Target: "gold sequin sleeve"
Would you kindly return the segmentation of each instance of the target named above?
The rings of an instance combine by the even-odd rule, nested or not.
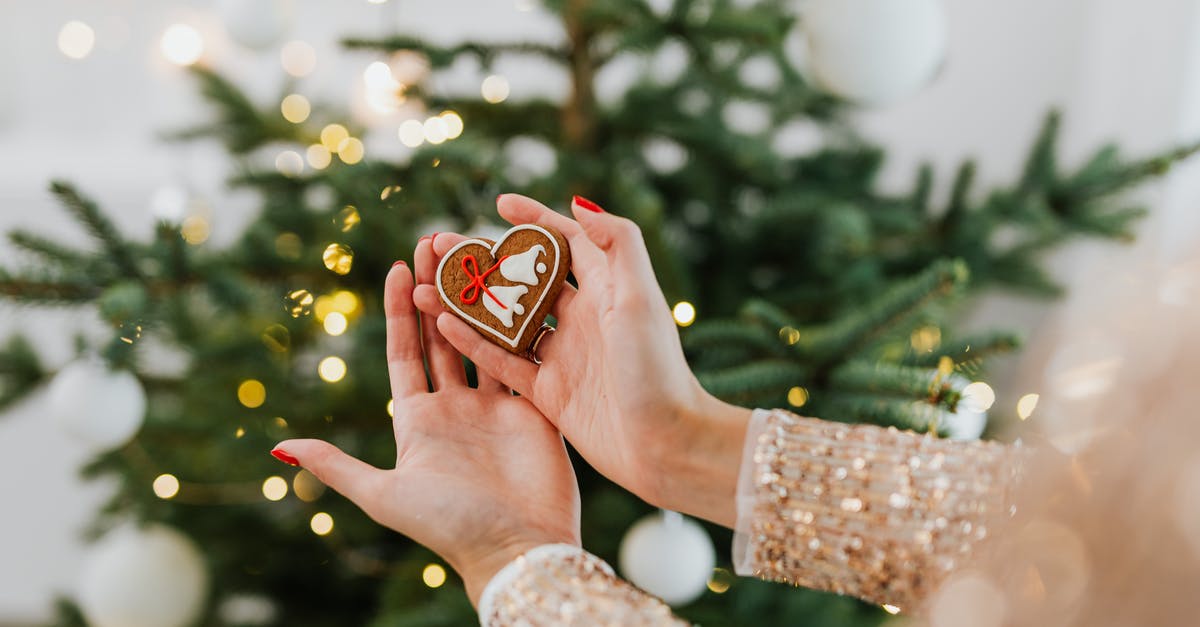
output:
[[[551,543],[532,549],[508,564],[489,582],[480,598],[479,611],[482,627],[528,627],[618,625],[630,627],[685,626],[685,622],[673,616],[668,605],[616,577],[610,566],[601,559],[574,546]]]
[[[914,611],[949,571],[962,564],[976,545],[988,536],[993,519],[1010,515],[1010,494],[1019,473],[1018,448],[983,441],[961,442],[871,425],[852,425],[805,418],[780,410],[756,410],[750,423],[738,489],[738,519],[733,560],[738,573],[857,597]]]

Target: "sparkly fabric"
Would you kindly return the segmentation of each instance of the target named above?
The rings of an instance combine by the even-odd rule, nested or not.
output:
[[[976,546],[987,537],[994,520],[1012,515],[1011,492],[1016,483],[1021,449],[983,441],[961,442],[871,425],[851,425],[805,418],[780,410],[757,410],[751,421],[738,493],[738,530],[733,561],[738,574],[840,593],[913,611],[934,590],[948,572],[962,564]]]
[[[517,558],[498,573],[487,585],[480,599],[479,612],[482,627],[529,627],[615,625],[632,627],[645,626],[681,626],[687,624],[672,615],[669,606],[618,578],[609,565],[599,558],[573,546],[556,544],[538,547]]]

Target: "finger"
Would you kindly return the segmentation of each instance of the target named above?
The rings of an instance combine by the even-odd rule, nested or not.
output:
[[[450,343],[484,372],[523,396],[530,396],[538,371],[537,366],[525,359],[503,349],[487,340],[468,326],[465,322],[448,313],[443,313],[437,317],[437,327]]]
[[[325,441],[313,439],[294,439],[280,442],[271,453],[289,464],[294,460],[300,466],[312,473],[326,485],[345,496],[369,514],[374,507],[379,486],[385,475],[384,471],[345,453],[335,446]],[[279,453],[291,458],[286,460]]]
[[[579,223],[549,208],[536,200],[517,194],[504,194],[497,198],[497,204],[500,215],[514,225],[527,224],[539,224],[557,229],[567,240],[571,251],[573,273],[580,284],[602,282],[607,281],[605,256],[588,237]]]
[[[639,227],[632,221],[606,212],[596,204],[576,195],[572,203],[572,209],[588,237],[604,254],[608,263],[615,303],[627,303],[658,304],[665,301],[658,283]]]
[[[477,366],[476,365],[477,388],[480,392],[494,394],[510,391],[509,388]]]
[[[449,232],[437,233],[431,240],[435,258],[440,261],[441,257],[445,255],[450,249],[468,238],[461,234]]]
[[[386,352],[393,397],[404,398],[428,390],[418,327],[418,314],[413,302],[413,277],[404,262],[397,262],[389,272],[385,284],[384,304],[386,323]]]
[[[466,385],[465,371],[460,355],[450,346],[436,329],[435,317],[421,314],[421,333],[434,389]],[[447,234],[439,234],[433,238],[419,240],[415,254],[416,280],[420,285],[434,285],[437,269],[437,260],[433,251],[433,242],[443,238]]]

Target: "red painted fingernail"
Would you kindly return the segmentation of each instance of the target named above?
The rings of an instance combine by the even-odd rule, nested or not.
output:
[[[497,195],[496,200],[497,204],[500,200],[500,199],[506,194],[500,193],[502,194]]]
[[[406,262],[403,260],[397,260],[393,265],[392,267],[400,266],[402,265],[406,266]]]
[[[275,449],[270,452],[272,456],[283,462],[292,466],[299,466],[299,460],[281,449]]]
[[[604,209],[597,204],[579,195],[575,195],[573,198],[573,202],[580,207],[587,210],[598,213],[605,213]]]

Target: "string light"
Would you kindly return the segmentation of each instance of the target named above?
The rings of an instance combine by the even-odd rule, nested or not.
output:
[[[264,404],[266,397],[266,388],[260,381],[253,379],[249,379],[242,382],[237,389],[237,396],[241,404],[246,407],[251,409],[260,407]]]
[[[171,474],[161,474],[152,482],[152,489],[156,496],[164,500],[172,498],[178,494],[180,488],[180,484],[177,478]]]
[[[338,143],[337,152],[339,157],[345,164],[352,165],[358,163],[364,158],[364,145],[360,139],[352,137],[348,137]]]
[[[311,517],[310,522],[310,527],[314,534],[321,536],[325,536],[332,532],[334,525],[334,520],[330,514],[323,512],[318,512]]]
[[[696,316],[696,312],[695,308],[690,302],[684,301],[680,301],[673,307],[672,312],[673,317],[677,325],[681,327],[687,327],[694,323]]]
[[[312,144],[306,150],[306,154],[307,160],[310,166],[317,170],[323,169],[329,166],[332,161],[332,154],[323,144]]]
[[[320,140],[327,150],[331,152],[336,153],[341,142],[349,137],[349,132],[343,125],[334,123],[328,125],[323,128],[320,134]]]
[[[323,322],[324,331],[331,336],[340,336],[347,330],[348,322],[344,314],[337,312],[332,312],[326,316]]]
[[[419,147],[424,141],[424,125],[418,120],[413,119],[403,122],[399,127],[398,132],[398,136],[402,144],[408,147],[413,148]]]
[[[803,387],[799,386],[795,386],[788,390],[787,398],[788,403],[794,407],[801,407],[806,404],[809,397],[809,392]]]
[[[290,177],[296,176],[303,172],[304,166],[304,161],[300,154],[291,150],[284,150],[276,157],[275,164],[278,171],[285,176]]]
[[[441,113],[439,117],[445,124],[448,139],[455,139],[462,135],[464,128],[464,123],[461,117],[456,112],[447,110]]]
[[[181,66],[188,66],[197,62],[202,56],[204,47],[203,40],[199,32],[192,26],[185,24],[174,24],[165,30],[160,43],[161,51],[169,62]]]
[[[353,264],[353,252],[349,247],[335,242],[328,245],[322,255],[322,260],[326,268],[332,272],[339,275],[345,275],[350,272]]]
[[[78,60],[86,57],[93,51],[95,42],[95,33],[91,26],[78,20],[68,21],[60,30],[57,41],[59,51],[69,58]]]
[[[437,588],[443,585],[447,578],[447,574],[444,568],[438,564],[432,563],[425,566],[422,572],[422,580],[427,587],[432,588]]]
[[[1027,420],[1033,413],[1037,405],[1040,398],[1039,394],[1034,393],[1024,394],[1018,401],[1017,406],[1018,417],[1022,420]]]
[[[287,121],[296,124],[301,123],[308,119],[311,111],[311,105],[307,98],[299,94],[290,94],[283,99],[281,103],[281,114]]]
[[[263,481],[262,488],[262,492],[265,498],[271,501],[279,501],[286,497],[288,490],[288,484],[286,480],[278,476],[272,476]]]
[[[510,87],[507,79],[499,75],[490,75],[484,79],[481,85],[481,95],[488,103],[497,104],[507,99],[510,93]]]
[[[329,383],[336,383],[342,380],[346,376],[347,368],[345,361],[336,356],[330,356],[321,360],[318,366],[318,374],[321,379]]]
[[[281,64],[285,72],[294,77],[300,78],[309,75],[316,67],[316,50],[305,41],[295,40],[284,45],[281,50]]]

